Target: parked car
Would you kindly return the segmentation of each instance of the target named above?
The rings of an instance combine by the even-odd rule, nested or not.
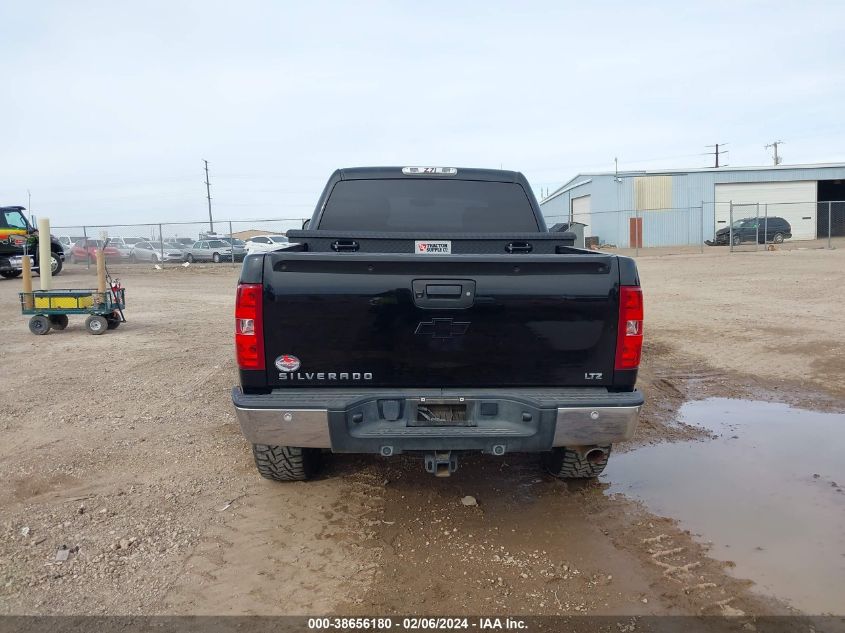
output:
[[[256,236],[247,240],[245,245],[248,254],[259,252],[266,252],[278,249],[289,244],[288,238],[283,235],[266,235],[264,236]]]
[[[83,238],[75,243],[71,249],[70,254],[70,263],[86,262],[90,257],[91,262],[96,261],[99,249],[103,247],[103,240],[87,239]],[[119,261],[121,258],[120,252],[113,246],[107,245],[103,251],[107,262],[112,261]]]
[[[185,260],[189,262],[200,261],[212,261],[216,263],[223,261],[231,261],[234,253],[234,261],[242,261],[246,253],[245,249],[241,246],[237,246],[233,247],[228,243],[222,240],[204,240],[195,242],[186,252],[184,256]]]
[[[231,392],[236,413],[262,477],[283,481],[309,479],[325,453],[419,454],[428,472],[445,477],[456,469],[461,454],[484,453],[503,459],[512,453],[539,452],[553,477],[586,479],[601,474],[614,444],[633,437],[644,398],[635,387],[643,342],[643,301],[634,259],[576,248],[574,233],[548,233],[542,213],[525,176],[513,171],[426,167],[341,169],[333,174],[320,199],[308,230],[289,232],[291,240],[300,244],[250,256],[241,272],[235,301],[235,346],[241,384]]]
[[[190,246],[179,242],[169,241],[164,242],[166,248],[175,249],[179,251],[184,254]]]
[[[121,259],[129,259],[133,245],[129,243],[122,237],[109,237],[107,240],[107,245],[116,248],[120,254]],[[128,241],[134,238],[126,238]]]
[[[135,245],[132,249],[130,257],[130,262],[148,261],[158,263],[163,261],[168,262],[178,262],[183,260],[183,253],[180,249],[174,248],[160,242],[157,241],[153,242],[141,242]]]
[[[788,221],[781,217],[773,216],[766,218],[745,218],[735,221],[731,227],[725,227],[716,231],[714,241],[707,241],[707,245],[727,245],[732,239],[735,246],[744,242],[771,243],[779,244],[792,237],[791,227]]]
[[[69,255],[70,250],[76,240],[74,240],[69,236],[57,236],[56,238],[62,246],[63,249],[66,255]]]
[[[245,249],[246,243],[242,240],[235,238],[228,237],[224,237],[220,240],[236,247],[241,247]]]

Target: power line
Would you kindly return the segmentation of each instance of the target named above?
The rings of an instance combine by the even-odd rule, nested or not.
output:
[[[720,147],[723,147],[729,143],[718,143],[714,145],[708,145],[705,147],[711,147],[715,148],[713,152],[706,152],[705,154],[711,155],[715,155],[715,163],[714,167],[718,168],[721,166],[729,166],[726,164],[721,165],[719,160],[720,154],[726,154],[729,152],[725,150],[720,151]]]
[[[773,164],[776,166],[782,163],[783,158],[778,153],[778,146],[785,143],[781,140],[778,140],[766,145],[764,149],[773,148]]]

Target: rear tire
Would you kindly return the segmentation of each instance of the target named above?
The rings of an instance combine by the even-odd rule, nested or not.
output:
[[[735,246],[739,246],[742,242],[742,238],[738,235],[734,235],[733,238],[733,245]]]
[[[544,466],[550,474],[558,478],[567,479],[584,479],[598,477],[606,467],[611,450],[611,445],[591,447],[582,453],[576,450],[564,447],[556,447],[544,455]]]
[[[7,279],[12,279],[17,277],[22,274],[22,270],[12,270],[10,271],[4,271],[0,272],[0,276]]]
[[[772,240],[774,244],[780,244],[784,242],[784,235],[781,233],[775,233]]]
[[[51,327],[50,321],[47,316],[40,315],[32,316],[29,322],[29,328],[32,333],[38,335],[45,335],[50,331]]]
[[[194,258],[192,254],[190,254],[190,253],[186,255],[185,258],[188,263],[192,263],[194,262]]]
[[[276,481],[303,481],[311,478],[319,469],[321,453],[319,449],[269,445],[253,444],[252,449],[257,470],[262,477]]]
[[[67,315],[62,314],[60,315],[51,315],[49,318],[51,328],[60,331],[66,329],[69,322]]]
[[[213,262],[216,263],[220,263],[221,259],[220,254],[218,253],[214,253],[212,257]]]
[[[108,328],[108,322],[105,317],[97,315],[93,315],[86,318],[85,326],[89,333],[95,335],[100,335],[105,333]]]
[[[119,317],[110,316],[112,317],[106,317],[108,323],[107,328],[111,330],[117,329],[120,325],[122,321]]]

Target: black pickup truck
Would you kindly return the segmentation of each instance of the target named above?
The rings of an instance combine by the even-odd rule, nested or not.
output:
[[[549,233],[525,176],[512,171],[423,167],[381,167],[342,169],[330,176],[307,230],[289,231],[290,246],[246,256],[237,289],[235,343],[241,386],[233,388],[233,401],[244,436],[251,442],[259,474],[273,480],[304,480],[316,473],[322,453],[420,454],[428,471],[443,477],[456,470],[460,453],[479,452],[500,456],[514,452],[541,452],[548,472],[560,477],[595,477],[605,468],[612,444],[632,437],[644,398],[635,386],[642,345],[643,305],[636,266],[631,258],[574,248],[572,233]]]

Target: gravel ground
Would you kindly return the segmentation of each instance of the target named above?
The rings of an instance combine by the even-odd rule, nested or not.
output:
[[[231,343],[234,271],[210,265],[157,271],[143,266],[119,272],[127,288],[129,322],[102,337],[88,336],[77,316],[66,330],[38,338],[28,333],[17,304],[18,281],[0,280],[0,358],[3,368],[0,470],[0,613],[98,614],[511,613],[693,614],[788,613],[789,608],[753,591],[750,583],[729,575],[730,564],[708,558],[706,548],[668,518],[654,517],[626,498],[605,496],[603,483],[566,484],[541,474],[536,456],[466,458],[456,476],[443,481],[427,476],[418,460],[332,455],[324,476],[313,482],[282,485],[259,479],[230,407],[229,390],[236,379]],[[649,400],[637,439],[620,451],[646,443],[698,437],[701,431],[671,423],[682,401],[708,395],[767,398],[830,409],[843,407],[844,342],[831,334],[831,316],[845,300],[841,277],[845,251],[787,251],[724,255],[717,253],[639,259],[647,305],[647,347],[641,382]],[[86,287],[94,281],[81,267],[70,267],[54,285]]]

